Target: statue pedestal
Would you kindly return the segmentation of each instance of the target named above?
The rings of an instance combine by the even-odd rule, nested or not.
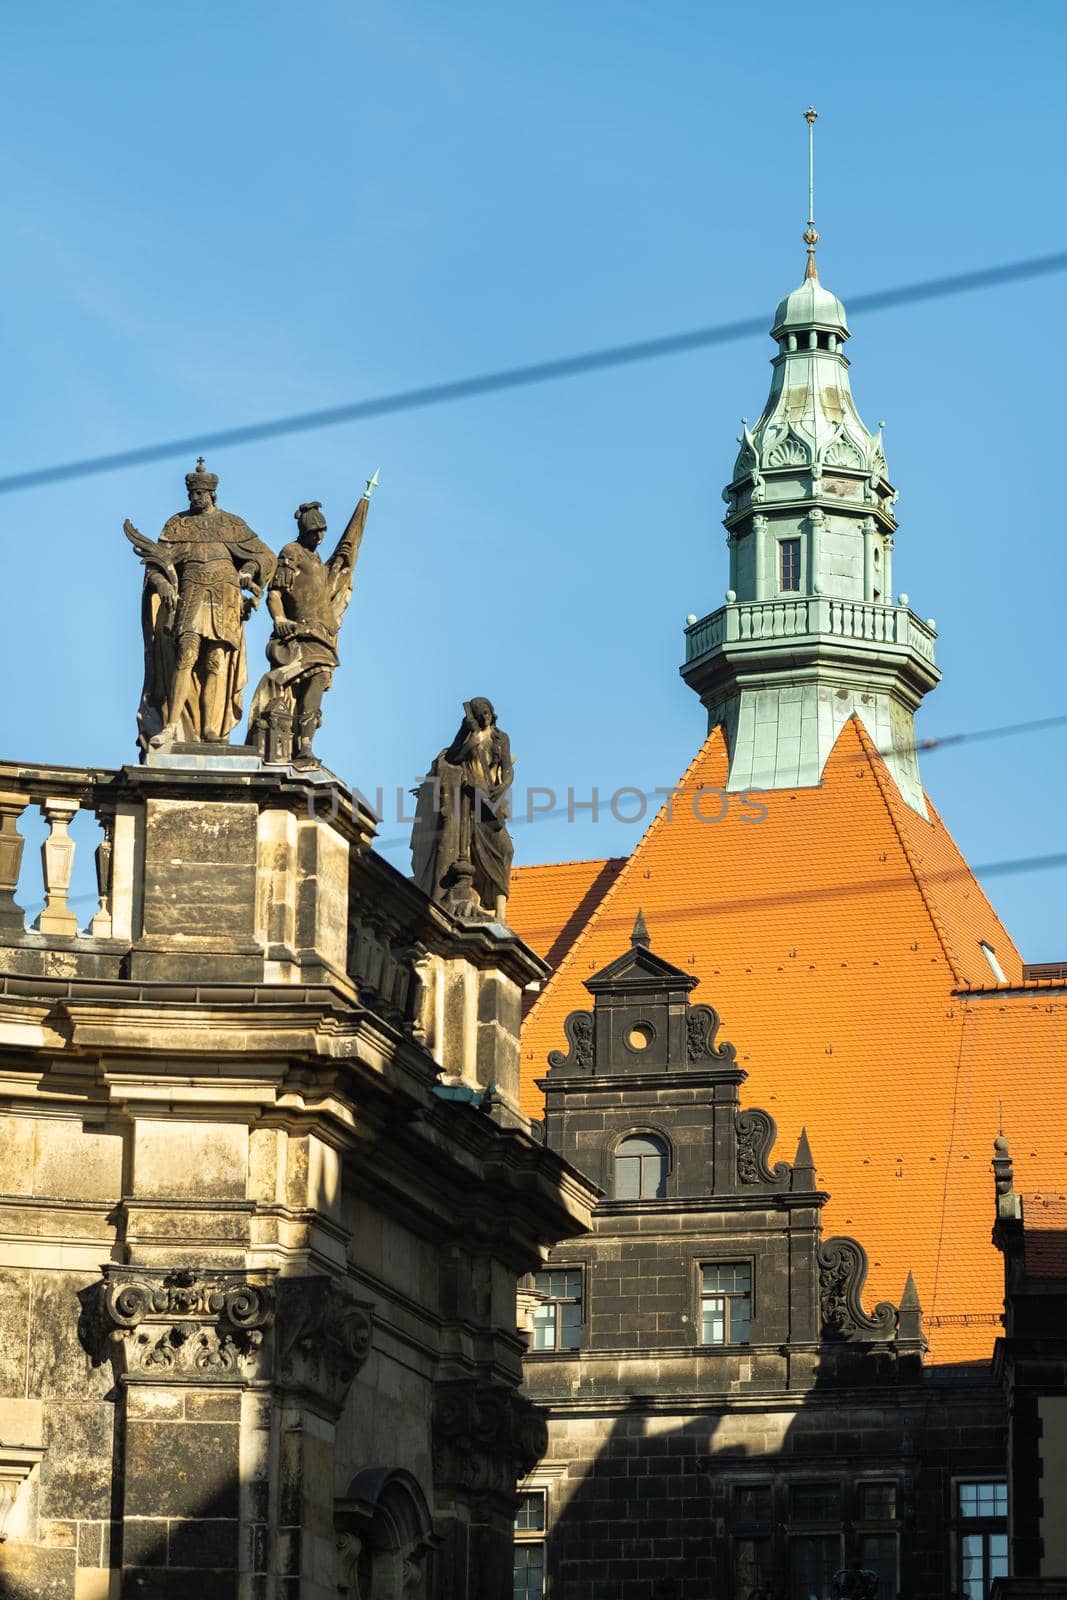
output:
[[[224,742],[213,743],[199,742],[176,742],[171,745],[148,750],[144,763],[147,767],[177,770],[215,772],[238,772],[259,771],[263,764],[256,748],[248,745],[234,746]]]

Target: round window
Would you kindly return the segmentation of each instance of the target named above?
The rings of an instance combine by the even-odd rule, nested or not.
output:
[[[647,1048],[651,1043],[654,1037],[654,1030],[649,1023],[640,1022],[633,1025],[626,1037],[626,1043],[632,1050],[641,1051]]]

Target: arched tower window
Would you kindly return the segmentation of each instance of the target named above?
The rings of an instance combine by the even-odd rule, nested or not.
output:
[[[668,1164],[668,1150],[665,1142],[653,1134],[634,1134],[622,1140],[616,1148],[614,1158],[614,1198],[622,1200],[661,1198],[665,1196]]]

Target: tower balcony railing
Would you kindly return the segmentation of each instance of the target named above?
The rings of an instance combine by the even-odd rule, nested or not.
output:
[[[755,602],[731,602],[686,628],[686,663],[729,644],[794,639],[823,636],[910,648],[933,666],[935,655],[936,630],[905,606],[847,600],[821,596],[799,596],[794,598]]]

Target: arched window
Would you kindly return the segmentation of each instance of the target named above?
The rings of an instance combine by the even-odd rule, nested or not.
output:
[[[429,1591],[425,1560],[436,1543],[426,1501],[416,1480],[404,1470],[364,1469],[351,1483],[345,1496],[334,1503],[338,1572],[338,1593],[342,1600],[424,1600]]]
[[[614,1160],[614,1197],[623,1200],[661,1198],[665,1196],[668,1154],[665,1142],[652,1134],[637,1134],[624,1138],[616,1148]]]

